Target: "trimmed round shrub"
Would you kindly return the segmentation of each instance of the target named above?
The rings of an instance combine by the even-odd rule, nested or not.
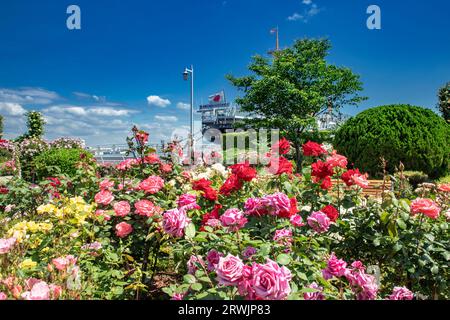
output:
[[[76,164],[82,161],[91,161],[93,155],[85,150],[81,149],[51,149],[42,153],[34,159],[34,162],[37,178],[40,179],[51,177],[62,174],[71,177],[75,175],[77,170]]]
[[[380,167],[380,158],[384,157],[388,163],[388,172],[393,173],[401,161],[405,165],[406,170],[425,172],[431,178],[436,178],[444,175],[449,171],[450,139],[450,128],[445,121],[431,110],[411,105],[390,105],[373,108],[365,111],[347,121],[336,133],[334,145],[338,152],[347,156],[350,163],[373,176],[379,176],[382,171]]]

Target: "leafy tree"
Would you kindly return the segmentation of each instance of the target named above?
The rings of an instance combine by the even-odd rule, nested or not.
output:
[[[450,163],[450,126],[446,125],[445,121],[430,109],[407,105],[391,105],[368,109],[349,120],[336,132],[334,145],[338,152],[348,157],[350,163],[354,163],[355,166],[363,171],[375,176],[381,174],[380,157],[384,157],[388,164],[387,170],[391,173],[395,172],[395,167],[402,162],[407,170],[423,171],[431,178],[445,175],[448,171]]]
[[[30,111],[26,113],[27,120],[27,124],[28,132],[17,138],[16,141],[19,142],[29,138],[37,138],[41,139],[44,134],[44,130],[45,122],[43,117],[41,113],[37,111]]]
[[[450,124],[450,82],[448,82],[445,86],[440,89],[438,95],[439,98],[439,102],[438,106],[441,113],[445,120]]]
[[[337,66],[327,63],[326,58],[331,47],[330,41],[325,39],[305,39],[296,41],[292,47],[274,53],[273,60],[259,55],[254,56],[248,69],[254,74],[238,78],[228,74],[227,79],[246,95],[235,100],[243,111],[256,115],[255,119],[247,120],[245,124],[257,128],[280,129],[287,138],[291,140],[296,151],[297,170],[299,170],[302,159],[301,146],[305,141],[307,133],[311,129],[317,130],[316,117],[326,112],[331,105],[336,113],[343,105],[356,105],[367,98],[357,95],[362,89],[362,84],[359,79],[350,69]]]

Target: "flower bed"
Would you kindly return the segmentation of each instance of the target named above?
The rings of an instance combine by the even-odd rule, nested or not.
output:
[[[293,164],[285,157],[290,148],[288,141],[283,140],[272,148],[265,165],[253,166],[244,162],[225,169],[220,163],[186,172],[174,159],[180,156],[169,153],[160,158],[146,146],[149,135],[135,128],[128,142],[134,158],[106,171],[82,157],[77,165],[77,174],[70,178],[63,176],[49,178],[34,185],[16,178],[0,188],[0,299],[205,299],[294,300],[353,299],[363,300],[384,299],[398,300],[450,298],[448,264],[450,256],[448,224],[450,185],[423,185],[411,199],[400,199],[401,192],[387,192],[381,201],[363,198],[362,191],[368,186],[367,175],[354,168],[348,168],[346,158],[313,142],[307,143],[303,149],[305,159],[301,174],[293,174]]]

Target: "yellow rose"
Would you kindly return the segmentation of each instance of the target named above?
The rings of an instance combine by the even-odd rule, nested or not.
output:
[[[37,263],[30,259],[25,259],[27,260],[22,261],[22,263],[20,263],[19,268],[25,270],[30,270],[36,267],[37,265]]]

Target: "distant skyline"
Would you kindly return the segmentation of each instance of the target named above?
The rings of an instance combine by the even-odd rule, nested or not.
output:
[[[150,132],[151,142],[169,139],[174,128],[187,130],[189,126],[189,84],[181,78],[184,68],[193,64],[195,69],[196,105],[208,101],[208,96],[224,89],[228,100],[233,100],[239,93],[224,78],[229,73],[239,76],[249,74],[247,68],[253,55],[266,53],[275,47],[275,37],[269,30],[279,26],[281,48],[288,47],[298,38],[329,38],[333,46],[328,61],[336,65],[348,67],[361,76],[364,89],[362,94],[370,98],[357,108],[345,107],[342,112],[354,115],[368,108],[385,104],[408,103],[436,110],[437,90],[450,80],[450,18],[450,2],[445,0],[416,1],[316,0],[169,0],[163,1],[45,0],[35,1],[16,0],[0,2],[0,114],[4,116],[4,133],[6,138],[12,138],[26,131],[24,112],[34,109],[43,112],[47,123],[46,138],[50,140],[62,136],[80,137],[90,145],[123,143],[133,123]],[[374,4],[381,8],[382,30],[370,30],[366,27],[367,7]],[[81,30],[68,30],[66,26],[67,7],[74,4],[81,8]]]

